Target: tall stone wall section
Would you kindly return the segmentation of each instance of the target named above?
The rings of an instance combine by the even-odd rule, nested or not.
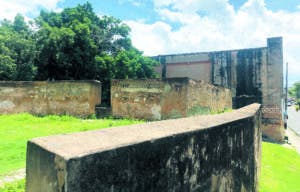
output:
[[[269,38],[268,41],[267,57],[266,76],[266,83],[265,88],[263,94],[263,117],[262,121],[263,125],[263,131],[270,136],[278,140],[278,139],[283,140],[284,134],[283,124],[282,120],[283,108],[282,106],[283,102],[282,97],[283,99],[283,57],[282,38]]]
[[[114,192],[119,191],[131,192],[164,191],[168,192],[197,191],[241,192],[248,191],[258,192],[261,154],[261,143],[260,112],[258,103],[229,113],[217,115],[200,116],[147,123],[143,124],[70,134],[45,137],[34,139],[28,142],[27,151],[26,178],[26,192],[39,192],[43,191],[52,192],[83,192],[106,191]]]
[[[165,79],[130,80],[112,80],[111,94],[112,116],[153,120],[157,120],[175,118],[185,117],[198,114],[207,114],[220,112],[226,109],[230,109],[232,104],[230,90],[220,87],[213,86],[202,81],[198,81],[187,78],[169,78]]]
[[[212,82],[213,84],[229,88],[231,89],[233,97],[233,108],[239,108],[256,102],[263,103],[263,92],[267,90],[265,90],[267,82],[266,80],[267,72],[267,48],[259,48],[255,49],[249,49],[233,51],[226,51],[214,52],[210,53],[210,57],[212,62],[213,73],[212,78]]]
[[[263,94],[264,88],[266,85],[266,78],[267,74],[266,70],[267,62],[267,48],[257,48],[255,49],[250,49],[230,51],[225,51],[215,52],[209,53],[211,59],[213,71],[212,76],[212,83],[217,85],[226,87],[231,89],[233,97],[233,108],[239,108],[255,102],[262,103]]]
[[[255,102],[262,104],[263,112],[263,133],[279,141],[283,141],[284,137],[284,132],[282,114],[283,82],[283,64],[282,41],[282,37],[277,37],[267,39],[267,47],[256,48],[236,50],[210,52],[204,53],[196,53],[172,55],[163,55],[155,57],[158,60],[166,61],[161,65],[165,67],[165,71],[161,71],[162,76],[170,77],[183,76],[182,67],[186,68],[188,71],[190,63],[198,63],[198,67],[203,66],[203,63],[209,63],[210,67],[201,68],[201,72],[193,72],[193,74],[198,73],[198,77],[192,77],[216,85],[225,87],[231,90],[232,98],[233,108],[239,108]],[[207,77],[199,74],[209,74],[210,78]],[[189,77],[189,71],[183,72]],[[177,66],[181,64],[181,68]]]
[[[41,115],[52,114],[65,114],[85,117],[95,113],[95,106],[101,103],[101,83],[98,81],[52,81],[54,82],[42,81],[26,82],[2,81],[0,84],[0,114],[8,114],[28,112],[29,113]]]
[[[262,122],[263,126],[263,133],[268,136],[273,138],[279,141],[283,141],[284,137],[284,132],[282,115],[283,81],[283,65],[282,42],[282,38],[269,38],[267,41],[267,47],[260,48],[229,51],[214,52],[210,53],[210,59],[211,57],[213,72],[212,77],[212,83],[217,85],[226,87],[231,89],[233,97],[233,108],[239,108],[256,102],[262,104],[263,112],[263,118]]]

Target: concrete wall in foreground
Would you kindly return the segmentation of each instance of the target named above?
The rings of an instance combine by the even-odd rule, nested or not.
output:
[[[20,82],[10,81],[2,81],[0,84],[0,114],[7,114],[27,112],[34,114],[44,115],[49,114],[66,114],[84,117],[95,113],[95,105],[100,104],[101,102],[101,83],[98,81],[56,81],[50,82],[44,81]]]
[[[169,78],[165,79],[155,79],[133,80],[112,80],[111,93],[112,115],[118,117],[123,117],[143,119],[153,120],[157,120],[175,118],[185,117],[198,114],[209,114],[223,111],[225,109],[231,109],[232,103],[230,90],[222,87],[219,87],[208,84],[203,81],[198,81],[187,78]]]
[[[119,191],[131,192],[152,191],[180,192],[187,191],[194,191],[243,192],[258,191],[261,153],[261,135],[260,120],[261,114],[258,103],[229,113],[217,115],[200,116],[121,127],[63,135],[45,137],[34,139],[28,142],[27,151],[26,180],[26,192],[39,192],[43,191],[52,192],[83,192],[106,191],[114,192]]]

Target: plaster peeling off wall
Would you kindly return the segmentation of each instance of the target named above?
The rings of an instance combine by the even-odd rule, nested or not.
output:
[[[13,111],[13,110],[16,106],[14,103],[8,100],[3,100],[5,101],[1,101],[0,104],[0,109],[3,109],[7,111],[8,112]]]

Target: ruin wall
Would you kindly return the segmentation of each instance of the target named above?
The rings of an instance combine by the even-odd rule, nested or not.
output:
[[[187,104],[188,116],[190,116],[194,114],[203,114],[216,113],[220,113],[224,111],[232,109],[232,96],[230,90],[223,87],[217,86],[212,85],[204,82],[205,81],[198,81],[190,80],[189,83],[188,89]]]
[[[161,120],[161,105],[160,105],[163,89],[163,82],[157,79],[137,80],[130,79],[128,80],[111,80],[111,97],[112,115],[116,117],[134,118],[138,119],[142,119]]]
[[[22,113],[27,112],[32,114],[43,115],[54,114],[58,115],[65,114],[83,117],[85,117],[95,113],[95,106],[101,103],[101,83],[98,81],[26,81],[0,81],[0,114],[5,114]]]
[[[116,117],[122,117],[143,119],[152,120],[170,119],[190,116],[200,114],[207,114],[221,112],[226,109],[231,109],[232,102],[230,90],[208,84],[202,81],[198,81],[187,78],[168,78],[164,79],[120,80],[112,80],[111,95],[112,115]]]

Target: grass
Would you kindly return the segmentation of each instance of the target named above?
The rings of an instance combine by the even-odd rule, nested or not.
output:
[[[25,192],[25,179],[24,179],[10,183],[6,183],[2,189],[0,186],[0,192]]]
[[[295,150],[284,147],[280,145],[276,144],[267,143],[263,142],[262,149],[261,175],[260,182],[260,192],[300,192],[300,156]]]
[[[74,132],[91,130],[115,126],[127,125],[141,122],[142,121],[130,120],[116,120],[110,119],[98,120],[94,119],[94,120],[89,119],[85,120],[69,116],[51,116],[39,117],[33,116],[29,114],[18,114],[14,115],[0,115],[0,178],[12,171],[25,167],[26,149],[26,145],[28,140],[32,138],[63,133],[67,133]]]
[[[26,141],[31,138],[36,137],[56,134],[90,130],[114,126],[131,124],[140,122],[141,121],[127,120],[113,120],[109,119],[105,120],[83,120],[67,116],[58,117],[60,116],[35,117],[28,114],[20,114],[18,115],[0,115],[0,174],[4,175],[13,170],[25,167]],[[260,176],[260,192],[300,192],[300,184],[299,180],[300,176],[300,155],[295,150],[284,147],[280,145],[263,142],[262,147],[261,178]],[[25,184],[24,179],[11,183],[7,183],[4,187],[0,188],[0,192],[24,192]]]

